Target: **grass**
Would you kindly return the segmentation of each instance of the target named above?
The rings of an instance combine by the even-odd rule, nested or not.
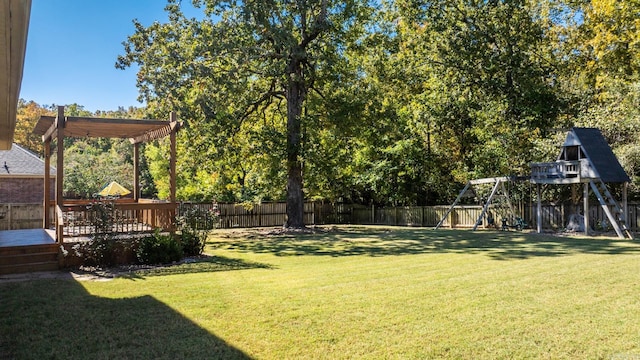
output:
[[[512,232],[365,227],[339,227],[331,231],[313,234],[267,236],[260,230],[215,231],[206,248],[208,261],[137,273],[110,281],[43,280],[0,284],[0,358],[37,359],[220,358],[293,359],[380,358],[414,359],[431,358],[473,359],[520,358],[593,358],[640,359],[640,242],[608,238],[560,237]]]

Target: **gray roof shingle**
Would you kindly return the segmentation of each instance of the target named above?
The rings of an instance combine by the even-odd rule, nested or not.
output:
[[[0,177],[21,176],[27,175],[44,176],[44,161],[35,154],[24,148],[14,143],[10,150],[4,150],[0,151]],[[55,175],[55,168],[51,167],[51,175]]]
[[[602,180],[607,183],[619,183],[630,182],[630,179],[623,168],[599,129],[595,128],[579,128],[573,127],[572,131],[579,140],[581,146],[585,154],[590,161]]]

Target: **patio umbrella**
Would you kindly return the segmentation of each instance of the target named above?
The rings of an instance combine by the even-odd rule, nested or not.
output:
[[[101,190],[98,194],[99,195],[104,197],[109,196],[122,196],[130,194],[131,192],[118,183],[114,181],[112,181]]]

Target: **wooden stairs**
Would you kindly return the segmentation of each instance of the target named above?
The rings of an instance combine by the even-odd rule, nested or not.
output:
[[[633,236],[626,224],[625,212],[615,199],[604,182],[600,178],[590,180],[590,185],[600,204],[603,210],[607,216],[611,225],[619,237],[622,238],[628,237],[629,239],[633,239]]]
[[[58,260],[59,248],[59,244],[41,244],[37,245],[19,246],[0,247],[0,275],[30,272],[58,270],[59,266]]]

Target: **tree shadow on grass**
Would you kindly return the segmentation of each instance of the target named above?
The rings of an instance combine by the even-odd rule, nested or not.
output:
[[[206,359],[212,358],[249,359],[248,355],[206,330],[151,296],[119,299],[108,299],[90,295],[79,282],[70,280],[44,280],[16,282],[0,284],[0,357],[12,359]]]
[[[219,256],[204,255],[195,260],[173,265],[166,265],[139,269],[118,275],[121,277],[132,279],[137,279],[152,276],[175,275],[179,274],[202,273],[225,271],[253,269],[273,269],[272,265],[248,261],[240,259],[236,259]]]
[[[350,256],[357,255],[380,256],[434,253],[456,253],[485,254],[497,260],[518,259],[546,256],[560,256],[578,253],[601,254],[640,254],[640,243],[625,239],[620,239],[589,237],[567,237],[521,232],[455,230],[442,229],[436,230],[421,228],[380,228],[358,227],[339,227],[326,232],[303,234],[261,235],[259,231],[249,234],[227,235],[226,239],[213,243],[214,247],[246,252],[271,253],[280,256],[307,255],[326,256]]]

